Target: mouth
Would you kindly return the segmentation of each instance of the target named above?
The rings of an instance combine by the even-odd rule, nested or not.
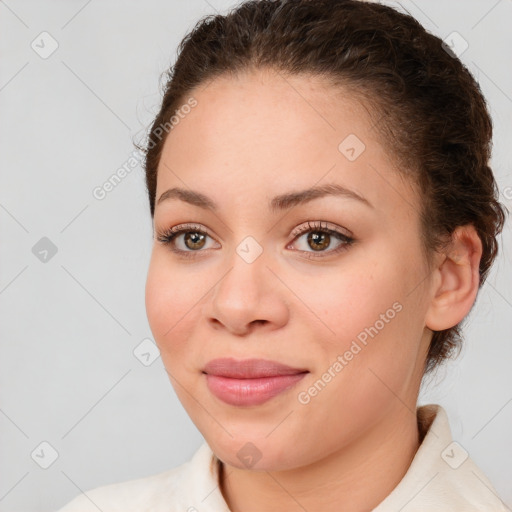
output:
[[[203,370],[208,388],[212,394],[229,405],[240,406],[260,405],[296,385],[309,371],[303,368],[294,368],[275,361],[256,359],[236,360],[232,358],[222,358],[213,360],[206,364]]]

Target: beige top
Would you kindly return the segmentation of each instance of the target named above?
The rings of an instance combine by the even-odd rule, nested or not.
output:
[[[508,510],[487,478],[471,459],[462,446],[452,440],[447,414],[440,405],[432,404],[417,408],[418,424],[423,440],[405,476],[388,496],[372,512],[452,512],[456,511],[471,512],[504,512]],[[147,477],[99,487],[78,496],[57,512],[157,512],[230,512],[218,486],[219,460],[205,441],[189,461],[170,470]]]

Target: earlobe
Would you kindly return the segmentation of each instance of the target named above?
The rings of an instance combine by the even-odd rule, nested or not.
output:
[[[476,298],[479,287],[479,266],[482,253],[482,243],[473,225],[459,226],[452,235],[452,242],[444,258],[436,270],[437,278],[430,305],[426,314],[425,322],[427,327],[434,331],[441,331],[457,325],[470,311]]]

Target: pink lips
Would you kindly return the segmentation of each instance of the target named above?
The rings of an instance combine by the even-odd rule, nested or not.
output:
[[[293,386],[305,376],[308,370],[295,368],[273,361],[261,359],[254,359],[238,360],[231,358],[212,359],[204,368],[202,372],[206,374],[206,380],[209,390],[217,397],[228,404],[237,406],[248,405],[259,405]]]

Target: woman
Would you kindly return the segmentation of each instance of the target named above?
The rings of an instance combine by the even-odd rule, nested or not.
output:
[[[490,117],[479,86],[451,49],[412,18],[383,5],[352,0],[265,0],[243,3],[226,16],[208,16],[182,41],[176,65],[169,71],[164,98],[147,140],[145,170],[155,240],[146,283],[146,308],[151,329],[176,394],[206,441],[189,462],[169,471],[141,479],[100,487],[78,497],[60,511],[293,511],[484,511],[507,510],[489,481],[460,445],[452,439],[446,413],[439,405],[416,406],[421,380],[461,346],[460,324],[471,309],[498,251],[497,240],[505,218],[489,163],[492,132]]]

